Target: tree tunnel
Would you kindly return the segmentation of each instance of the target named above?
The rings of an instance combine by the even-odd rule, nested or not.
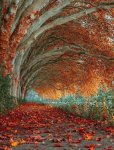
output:
[[[86,96],[88,96],[94,93],[98,90],[99,84],[106,85],[111,88],[114,88],[113,82],[114,78],[114,2],[106,0],[59,0],[1,0],[0,3],[0,63],[2,67],[3,77],[10,73],[11,79],[11,94],[16,98],[15,101],[18,99],[23,99],[25,96],[27,91],[32,88],[36,91],[44,95],[50,91],[56,94],[56,98],[69,93],[74,93],[79,90]]]

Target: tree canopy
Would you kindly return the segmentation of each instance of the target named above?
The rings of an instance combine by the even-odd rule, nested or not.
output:
[[[114,72],[114,2],[110,0],[41,0],[0,0],[0,63],[2,66],[3,71],[3,75],[11,74],[13,89],[15,91],[15,95],[25,95],[28,89],[33,88],[40,93],[46,95],[50,94],[51,95],[56,94],[58,98],[62,94],[75,92],[79,90],[85,95],[88,96],[96,92],[98,88],[99,84],[106,85],[109,87],[113,88]]]

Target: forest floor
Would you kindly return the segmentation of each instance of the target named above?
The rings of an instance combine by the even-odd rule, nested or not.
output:
[[[41,105],[30,103],[26,104],[25,104],[14,110],[5,115],[0,116],[0,150],[114,150],[114,127],[104,127],[103,123],[77,117],[67,113],[57,108],[56,108],[49,106]]]

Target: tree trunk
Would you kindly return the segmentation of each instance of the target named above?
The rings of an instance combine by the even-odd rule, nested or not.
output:
[[[26,90],[27,92],[26,87],[22,88],[20,85],[19,79],[15,77],[14,79],[14,76],[11,80],[11,95],[15,98],[13,100],[14,104],[18,105],[19,99],[20,101],[25,98],[26,94]]]
[[[11,80],[11,89],[10,90],[11,96],[15,97],[13,99],[13,103],[17,105],[18,104],[18,100],[17,93],[18,86],[15,79],[12,77]]]
[[[24,95],[20,85],[20,70],[23,57],[24,53],[22,50],[21,52],[17,53],[17,54],[14,59],[13,62],[13,69],[11,79],[11,94],[14,98],[14,102],[17,106],[18,103],[18,99],[19,100],[23,99],[25,95]]]

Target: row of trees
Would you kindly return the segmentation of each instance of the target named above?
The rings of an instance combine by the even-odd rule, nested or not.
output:
[[[11,94],[17,99],[24,98],[28,90],[32,87],[37,91],[41,92],[43,87],[49,85],[53,88],[58,86],[58,88],[62,90],[67,87],[69,92],[75,90],[74,84],[75,85],[79,86],[86,95],[88,95],[88,91],[92,91],[89,94],[93,92],[97,89],[99,82],[106,83],[111,87],[114,76],[114,53],[113,48],[114,44],[113,38],[114,34],[113,30],[114,26],[113,22],[114,10],[114,2],[106,0],[94,0],[33,0],[1,0],[0,3],[0,63],[2,66],[2,70],[4,78],[7,74],[11,74]],[[95,85],[96,89],[93,89]]]

